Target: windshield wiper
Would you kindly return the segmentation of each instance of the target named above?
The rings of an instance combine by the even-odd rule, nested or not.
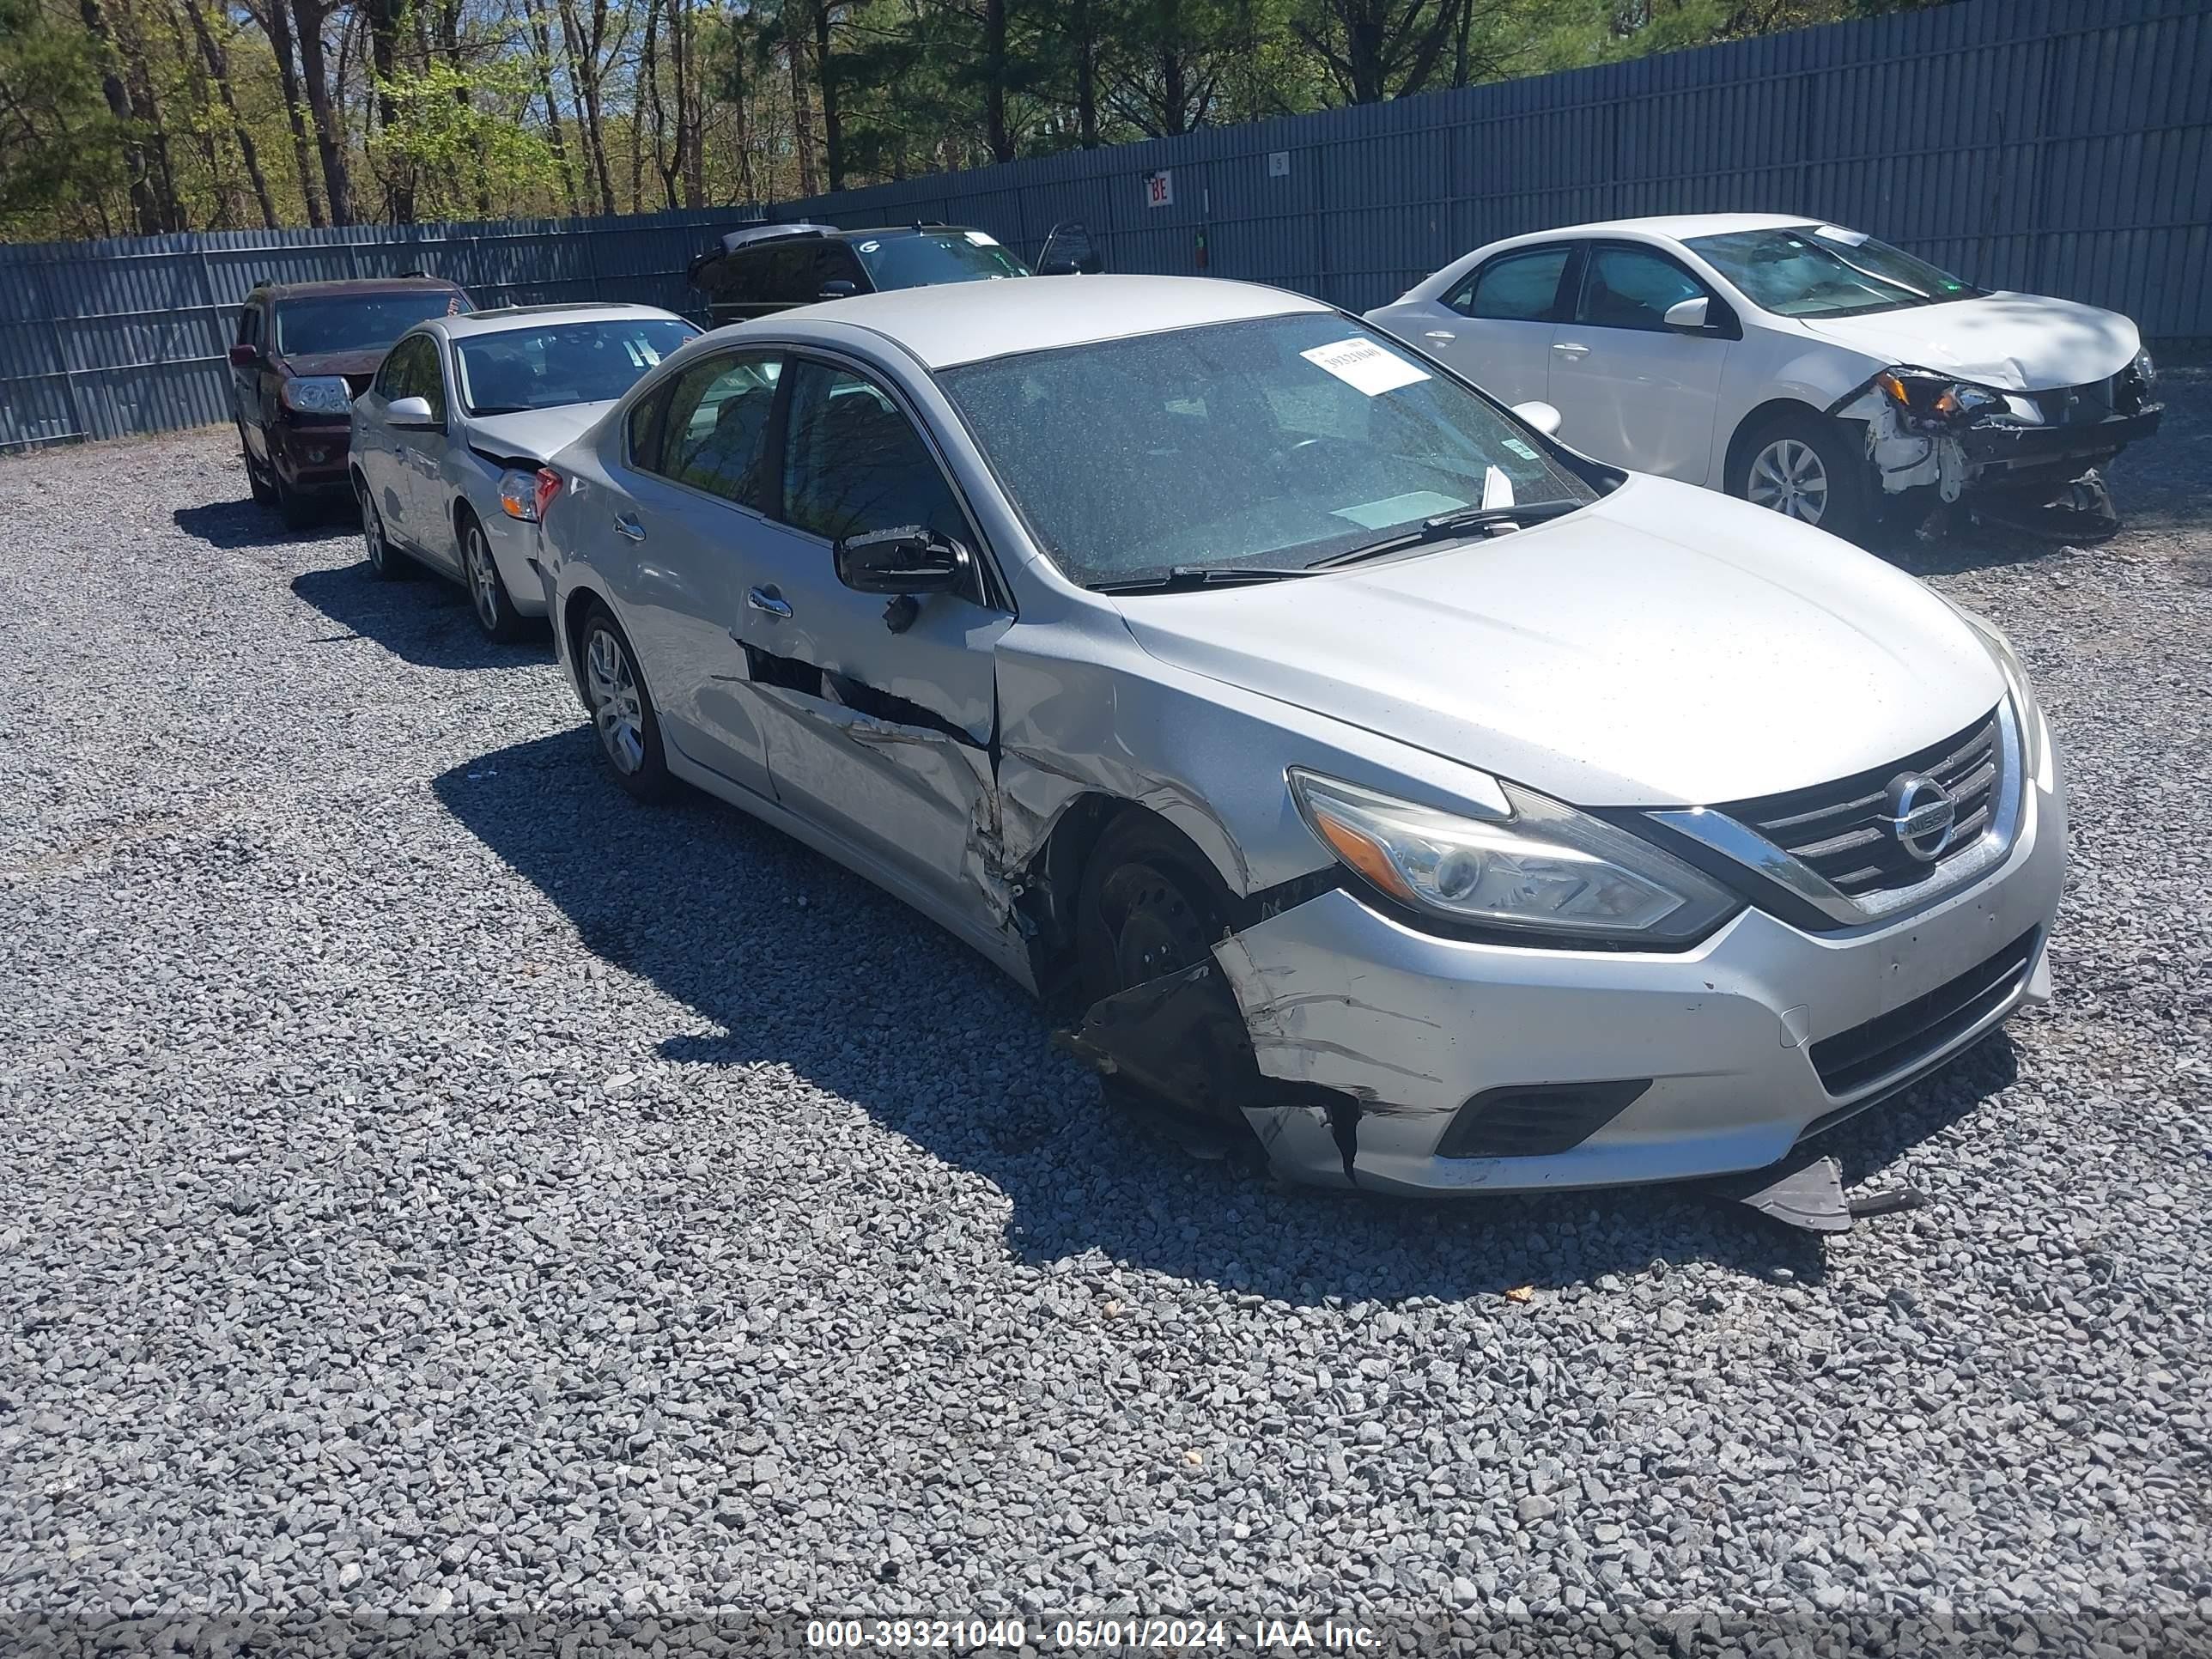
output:
[[[1574,500],[1558,500],[1466,509],[1427,519],[1413,530],[1398,532],[1316,562],[1311,568],[1317,569],[1352,563],[1464,532],[1504,525],[1519,526],[1555,519],[1580,509],[1589,503]]]
[[[1178,564],[1164,573],[1147,576],[1111,580],[1085,584],[1090,591],[1109,594],[1176,592],[1215,586],[1234,586],[1304,577],[1314,574],[1311,568],[1286,568],[1251,566],[1200,566]]]

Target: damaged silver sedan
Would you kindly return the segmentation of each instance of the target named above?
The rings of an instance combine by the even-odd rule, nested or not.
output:
[[[1410,1194],[1593,1186],[1751,1172],[1948,1060],[2048,988],[2044,954],[2065,856],[2058,760],[2021,666],[1995,629],[1820,531],[1682,484],[1609,467],[1555,443],[1547,408],[1510,410],[1444,368],[1312,300],[1243,284],[1179,278],[1106,277],[867,295],[706,335],[662,364],[540,477],[544,566],[558,647],[617,780],[641,797],[685,781],[737,804],[906,899],[1069,1015],[1067,1042],[1122,1095],[1209,1133],[1254,1137],[1286,1176]]]

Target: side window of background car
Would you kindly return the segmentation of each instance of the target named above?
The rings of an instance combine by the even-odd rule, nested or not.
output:
[[[640,467],[743,506],[765,511],[769,504],[768,438],[781,361],[768,356],[709,357],[690,367],[672,385],[650,450],[633,450],[634,461]]]
[[[1488,261],[1445,300],[1449,307],[1472,318],[1505,320],[1542,320],[1550,317],[1571,250],[1564,246],[1515,252]]]
[[[783,484],[784,517],[795,527],[834,540],[879,530],[916,525],[963,542],[971,542],[973,533],[930,448],[906,416],[881,389],[854,374],[817,363],[795,363],[787,422]]]
[[[417,355],[410,376],[410,392],[425,398],[429,404],[434,419],[442,424],[447,417],[447,394],[441,354],[435,341],[428,335],[416,337]]]
[[[1666,332],[1665,311],[1682,300],[1708,295],[1709,290],[1686,271],[1665,257],[1646,250],[1614,246],[1594,247],[1587,266],[1577,313],[1577,320],[1594,325]]]
[[[380,369],[375,383],[375,389],[379,395],[389,400],[411,395],[407,382],[409,366],[420,337],[402,340],[387,356]]]
[[[260,310],[257,306],[248,305],[240,309],[236,343],[258,346],[260,340]]]

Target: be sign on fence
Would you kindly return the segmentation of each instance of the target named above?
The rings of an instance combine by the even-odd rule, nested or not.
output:
[[[1163,169],[1146,175],[1145,179],[1146,204],[1151,210],[1172,206],[1174,197],[1171,170]]]

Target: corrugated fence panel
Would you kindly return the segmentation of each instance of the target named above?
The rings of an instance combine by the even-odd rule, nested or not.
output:
[[[774,216],[858,227],[940,220],[982,228],[1033,260],[1055,223],[1081,222],[1110,270],[1236,276],[1293,288],[1358,310],[1386,301],[1437,266],[1499,236],[1634,214],[1742,210],[1798,213],[1864,228],[1991,286],[2056,293],[2129,313],[2151,337],[2212,337],[2212,0],[1959,0],[1928,9],[1513,82],[866,188],[779,207]],[[684,270],[719,230],[760,215],[736,209],[611,218],[185,235],[0,249],[0,448],[166,428],[224,419],[222,356],[240,299],[254,283],[426,270],[462,282],[483,306],[608,298],[700,313]],[[1166,201],[1152,205],[1147,178],[1167,172]]]

